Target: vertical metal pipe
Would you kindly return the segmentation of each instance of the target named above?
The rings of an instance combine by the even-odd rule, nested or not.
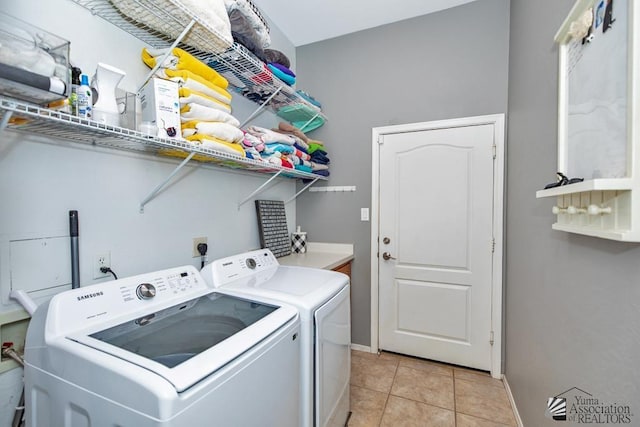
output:
[[[75,210],[71,210],[69,213],[70,241],[71,241],[71,255],[72,289],[80,288],[79,267],[79,251],[78,238],[79,234],[78,219],[78,212]]]

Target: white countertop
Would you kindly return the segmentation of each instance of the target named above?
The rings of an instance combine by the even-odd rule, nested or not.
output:
[[[291,255],[278,258],[278,262],[282,265],[293,266],[298,266],[325,269],[329,270],[342,265],[354,258],[354,249],[353,244],[345,244],[323,243],[307,242],[307,252],[303,254],[292,253]]]

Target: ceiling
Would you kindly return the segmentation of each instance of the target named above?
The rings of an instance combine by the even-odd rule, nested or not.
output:
[[[474,0],[316,0],[252,0],[263,13],[269,17],[272,21],[296,47],[374,27],[430,13],[468,3]]]

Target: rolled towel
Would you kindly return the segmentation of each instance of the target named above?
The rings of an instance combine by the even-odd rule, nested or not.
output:
[[[178,83],[180,87],[186,88],[196,92],[198,92],[216,99],[226,104],[230,104],[232,96],[228,91],[215,85],[198,75],[187,70],[178,70],[160,69],[155,73],[158,77],[173,81]]]
[[[311,168],[307,166],[301,164],[299,165],[295,165],[295,169],[298,170],[309,173],[313,172]]]
[[[325,164],[321,164],[313,162],[310,162],[311,167],[313,171],[328,170],[329,168],[329,166]]]
[[[182,106],[191,103],[193,103],[220,110],[227,113],[231,113],[231,106],[218,100],[203,94],[183,87],[184,88],[179,88],[179,101]]]
[[[286,144],[278,143],[270,143],[266,144],[266,149],[269,149],[283,153],[289,154],[293,154],[296,150],[291,146]]]
[[[181,120],[184,122],[194,121],[215,122],[223,122],[239,128],[240,123],[235,117],[223,111],[193,103],[191,103],[182,107],[180,111],[181,113]]]
[[[171,53],[160,67],[167,69],[176,70],[186,70],[198,75],[216,86],[225,89],[228,87],[228,81],[216,71],[187,52],[179,48],[174,48]],[[153,68],[157,62],[167,51],[167,49],[151,49],[143,48],[142,53],[142,60],[149,68]]]
[[[286,122],[279,122],[278,128],[277,131],[283,132],[288,134],[292,134],[296,136],[302,140],[305,144],[308,144],[308,139],[304,132],[301,131],[301,130],[294,126]]]
[[[288,135],[277,132],[264,128],[257,126],[250,126],[246,129],[249,133],[260,138],[263,142],[268,143],[273,143],[278,142],[292,146],[297,141],[289,135]]]
[[[267,66],[274,76],[281,80],[285,83],[290,86],[294,85],[296,81],[296,78],[286,73],[275,67],[271,64],[268,64]]]
[[[295,73],[285,66],[281,64],[277,63],[269,63],[270,68],[275,68],[284,73],[294,78],[296,77]]]
[[[186,137],[198,134],[202,134],[220,139],[232,143],[239,143],[243,141],[244,137],[244,133],[239,129],[237,127],[227,123],[221,122],[190,121],[188,122],[182,123],[182,129],[183,137]]]

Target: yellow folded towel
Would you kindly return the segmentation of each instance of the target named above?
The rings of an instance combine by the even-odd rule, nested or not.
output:
[[[231,143],[224,141],[214,137],[200,134],[196,134],[188,137],[186,139],[195,145],[200,147],[214,150],[226,153],[235,155],[243,158],[246,156],[243,148],[239,144]]]
[[[200,93],[184,87],[179,89],[179,101],[181,105],[185,105],[190,103],[194,103],[208,107],[218,109],[227,113],[231,113],[231,108],[229,104],[225,103],[201,93]]]
[[[198,75],[218,87],[225,89],[228,87],[228,81],[216,71],[187,52],[179,48],[174,48],[171,53],[164,62],[161,67],[166,69],[177,70],[186,70]],[[142,60],[149,68],[153,68],[156,64],[157,60],[166,53],[166,49],[149,49],[143,48],[142,53]]]
[[[160,69],[156,72],[156,76],[177,82],[181,86],[211,97],[216,99],[224,103],[230,104],[232,96],[227,90],[214,85],[200,76],[187,70],[180,70]]]

